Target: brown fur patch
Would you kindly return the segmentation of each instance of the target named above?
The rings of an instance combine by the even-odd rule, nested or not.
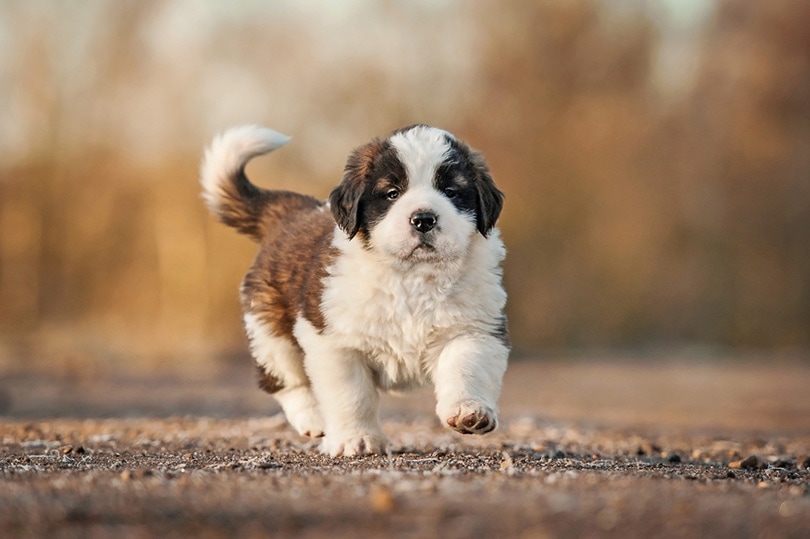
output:
[[[354,150],[347,161],[342,182],[332,192],[330,196],[331,208],[336,221],[343,231],[351,238],[358,236],[365,247],[369,247],[368,243],[370,229],[385,216],[393,201],[385,196],[390,187],[403,191],[407,188],[408,180],[407,175],[396,151],[388,140],[374,139],[369,143]]]
[[[258,384],[261,389],[271,394],[276,392],[284,388],[283,381],[270,374],[268,374],[262,366],[257,364],[257,374]]]
[[[263,322],[273,329],[275,335],[290,338],[294,343],[293,328],[297,318],[300,314],[320,330],[325,326],[320,304],[323,288],[323,280],[327,275],[326,269],[337,254],[331,246],[335,225],[332,216],[322,204],[316,208],[287,210],[282,205],[274,204],[267,207],[265,223],[267,234],[263,240],[258,254],[242,285],[242,299],[244,311],[258,315]]]
[[[368,143],[353,150],[347,160],[344,170],[344,175],[341,184],[334,188],[330,195],[330,205],[334,218],[339,226],[351,239],[357,234],[361,225],[360,218],[360,201],[367,188],[367,180],[371,173],[373,164],[377,156],[381,154],[388,145],[383,139],[375,138]]]
[[[220,186],[220,197],[215,211],[220,221],[259,242],[267,233],[266,225],[281,214],[286,214],[294,211],[318,207],[321,203],[313,197],[287,191],[279,191],[263,189],[252,184],[245,175],[244,170],[240,170],[238,174]]]

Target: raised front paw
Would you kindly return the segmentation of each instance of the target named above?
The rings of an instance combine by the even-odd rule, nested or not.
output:
[[[456,431],[463,434],[484,434],[493,431],[497,426],[497,414],[495,410],[490,407],[471,400],[466,400],[449,407],[449,411],[442,416],[440,415],[446,425]]]
[[[328,434],[321,445],[321,451],[333,457],[346,456],[346,457],[375,454],[384,454],[387,446],[387,441],[383,434],[379,434],[366,433],[344,437],[329,435]]]

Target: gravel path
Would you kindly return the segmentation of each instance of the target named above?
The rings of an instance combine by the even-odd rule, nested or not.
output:
[[[430,537],[810,537],[810,396],[810,366],[802,363],[681,364],[647,365],[624,361],[608,365],[581,363],[519,363],[510,368],[503,400],[503,424],[496,433],[483,437],[460,436],[441,428],[431,413],[429,393],[406,399],[386,399],[382,414],[393,447],[389,456],[329,459],[317,453],[313,444],[297,437],[248,379],[215,377],[193,383],[120,380],[62,382],[19,374],[7,378],[6,395],[11,403],[0,426],[0,536],[84,537],[261,536],[268,533],[308,537],[371,536]],[[665,390],[691,379],[688,370],[698,371],[703,386],[685,384],[682,392]],[[704,410],[691,424],[675,411],[694,414],[693,409]],[[185,415],[166,414],[174,409]]]

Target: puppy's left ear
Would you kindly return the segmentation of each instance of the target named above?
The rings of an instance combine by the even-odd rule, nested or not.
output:
[[[485,238],[494,226],[502,210],[504,194],[495,186],[488,167],[483,157],[478,151],[470,150],[470,157],[476,174],[475,187],[477,196],[476,213],[477,229]]]
[[[351,240],[357,234],[361,227],[362,196],[365,191],[368,177],[374,158],[381,151],[382,141],[377,138],[365,145],[357,148],[352,152],[347,161],[342,182],[332,190],[329,198],[331,210],[337,224],[347,235]]]

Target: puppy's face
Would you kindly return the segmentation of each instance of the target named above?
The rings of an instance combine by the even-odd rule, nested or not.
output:
[[[347,161],[343,182],[330,195],[331,209],[339,227],[351,238],[357,237],[366,247],[398,262],[409,263],[452,261],[463,257],[473,236],[477,233],[486,236],[493,227],[501,211],[503,194],[495,187],[483,157],[445,131],[422,125],[416,125],[396,131],[386,139],[375,139],[354,151]]]

